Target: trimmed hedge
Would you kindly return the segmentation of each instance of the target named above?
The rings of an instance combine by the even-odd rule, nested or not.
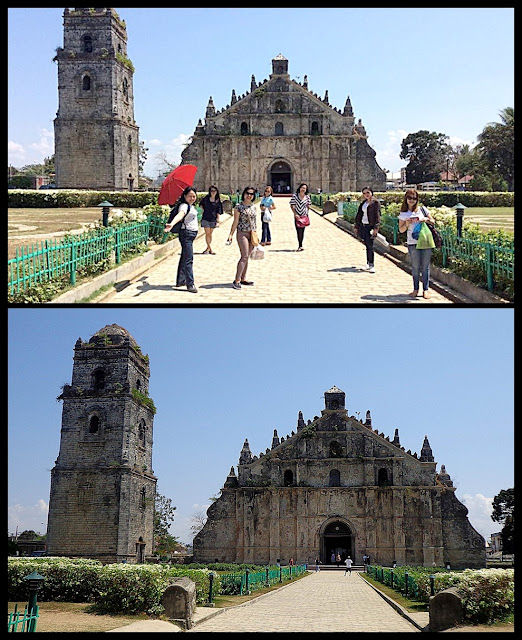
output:
[[[73,208],[96,207],[103,201],[109,201],[114,207],[125,208],[141,208],[148,204],[157,205],[159,192],[143,192],[107,191],[55,190],[8,189],[8,208]],[[197,192],[197,202],[208,192]],[[222,201],[231,198],[226,194],[220,194]]]
[[[451,191],[419,191],[419,199],[425,206],[439,207],[443,206],[452,207],[459,202],[467,207],[514,207],[514,192],[479,192]],[[402,204],[405,191],[386,191],[384,192],[375,192],[374,197],[382,201],[385,206],[394,203]],[[348,196],[353,201],[362,201],[362,194],[359,192],[344,192],[346,193],[326,194],[322,194],[322,201],[328,199],[336,204],[341,198],[346,200]]]
[[[13,601],[22,601],[28,598],[28,587],[23,578],[35,571],[46,578],[38,594],[39,601],[96,602],[96,609],[108,613],[137,613],[160,614],[163,610],[161,603],[162,594],[169,583],[169,578],[185,576],[193,580],[196,586],[196,601],[199,605],[207,599],[209,590],[209,569],[186,569],[179,566],[159,565],[136,565],[117,563],[104,565],[97,560],[81,559],[73,559],[61,557],[25,558],[9,558],[8,559],[8,600]],[[214,574],[213,593],[217,596],[221,591],[221,582],[218,574]]]
[[[430,576],[434,575],[434,590],[435,594],[450,587],[456,587],[462,595],[464,618],[468,623],[477,624],[489,624],[506,619],[514,613],[514,569],[490,569],[451,571],[435,567],[431,568],[415,566],[399,566],[393,569],[394,577],[394,584],[400,587],[404,582],[404,575],[407,571],[410,581],[409,598],[416,592],[418,601],[429,602],[431,592],[430,587]],[[372,569],[377,569],[377,578],[380,582],[381,569],[384,571],[384,583],[389,584],[391,568],[372,565]]]

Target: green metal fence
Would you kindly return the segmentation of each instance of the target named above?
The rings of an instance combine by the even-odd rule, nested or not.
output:
[[[224,574],[220,576],[222,593],[237,595],[242,595],[248,592],[254,591],[293,579],[298,576],[302,575],[306,570],[306,565],[294,565],[296,566],[280,567],[276,568],[272,567],[266,569],[262,571],[254,572],[247,571],[241,574]]]
[[[18,603],[15,603],[14,611],[8,614],[8,623],[7,632],[35,632],[36,628],[37,620],[39,616],[39,607],[33,608],[29,614],[26,605],[23,612],[18,611]]]
[[[495,282],[514,283],[514,243],[509,247],[501,247],[494,244],[466,237],[465,233],[460,237],[451,229],[440,229],[443,245],[440,250],[442,257],[442,267],[453,266],[459,263],[473,267],[474,278],[477,282],[492,292],[495,287]],[[399,228],[398,217],[389,215],[384,211],[381,215],[380,231],[391,244],[397,245],[401,243]],[[343,218],[353,224],[357,213],[358,203],[354,202],[343,202]]]

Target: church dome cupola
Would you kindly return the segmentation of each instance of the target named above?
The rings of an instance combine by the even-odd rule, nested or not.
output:
[[[334,385],[332,388],[325,392],[324,396],[325,398],[325,410],[345,410],[345,393]]]

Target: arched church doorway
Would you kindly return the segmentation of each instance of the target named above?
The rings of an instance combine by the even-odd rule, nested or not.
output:
[[[292,174],[291,167],[285,161],[278,161],[273,164],[269,171],[269,179],[268,183],[272,186],[274,193],[287,194],[292,193]]]
[[[320,543],[321,562],[325,564],[332,564],[331,559],[332,553],[340,555],[342,563],[349,555],[355,563],[354,537],[350,528],[345,522],[339,521],[334,521],[327,525],[322,534]]]

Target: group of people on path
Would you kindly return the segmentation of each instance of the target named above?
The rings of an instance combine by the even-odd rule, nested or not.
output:
[[[260,203],[262,236],[260,243],[257,233],[257,209],[255,204],[256,190],[252,187],[246,187],[233,211],[234,217],[227,242],[230,246],[235,232],[240,255],[232,285],[233,289],[240,289],[244,286],[253,286],[254,282],[247,279],[248,262],[253,250],[257,245],[266,246],[271,244],[270,224],[275,206],[272,187],[266,186]],[[399,216],[399,232],[407,232],[407,245],[412,269],[413,289],[409,296],[415,299],[419,293],[419,285],[422,280],[423,298],[430,298],[429,287],[431,248],[417,248],[418,239],[414,231],[418,223],[427,222],[433,224],[434,220],[427,208],[420,205],[418,191],[409,188],[405,193]],[[196,190],[192,187],[187,187],[173,208],[163,231],[170,232],[177,223],[182,222],[178,235],[181,248],[175,287],[186,287],[189,292],[196,293],[193,270],[193,243],[198,231],[198,213],[194,205],[197,198]],[[378,234],[381,219],[379,200],[374,197],[373,190],[367,186],[362,189],[363,200],[359,205],[354,224],[355,232],[362,240],[366,249],[366,266],[361,269],[375,274],[374,251],[374,242]],[[213,229],[219,226],[219,217],[224,211],[217,186],[211,185],[207,194],[199,202],[203,210],[201,224],[205,230],[206,248],[203,253],[215,255],[211,245]],[[312,204],[307,183],[301,183],[290,199],[290,207],[293,213],[298,245],[297,252],[302,252],[305,230],[310,223],[309,210]]]

